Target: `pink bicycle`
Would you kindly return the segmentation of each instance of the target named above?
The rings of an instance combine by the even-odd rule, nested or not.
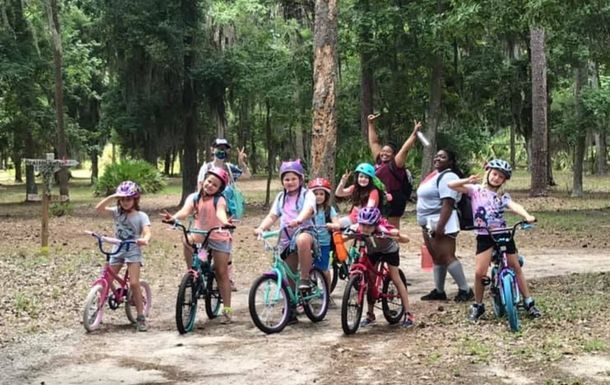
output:
[[[110,257],[117,254],[123,249],[128,250],[130,246],[136,242],[135,240],[128,240],[124,241],[111,237],[101,236],[95,233],[87,231],[86,233],[96,238],[101,252],[106,255],[106,263],[103,268],[100,275],[94,282],[86,298],[83,313],[83,324],[88,333],[98,329],[102,321],[104,306],[106,301],[111,310],[116,310],[123,302],[125,305],[125,310],[127,317],[131,323],[135,323],[137,314],[132,297],[132,292],[129,286],[129,278],[127,268],[122,278],[113,272],[109,264]],[[151,290],[148,284],[144,281],[140,281],[144,310],[144,315],[148,316],[151,306]],[[109,243],[115,245],[114,250],[110,251],[104,250],[103,243]],[[118,287],[115,288],[114,282],[118,282]]]

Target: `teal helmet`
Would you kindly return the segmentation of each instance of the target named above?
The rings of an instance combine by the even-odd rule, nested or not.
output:
[[[355,168],[355,172],[364,174],[365,175],[372,179],[375,178],[375,170],[374,166],[368,163],[361,163]]]

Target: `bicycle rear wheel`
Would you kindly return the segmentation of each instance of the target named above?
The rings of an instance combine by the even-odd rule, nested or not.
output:
[[[205,296],[205,307],[206,313],[209,319],[215,319],[219,314],[220,308],[222,303],[222,299],[220,293],[218,285],[218,281],[216,280],[214,272],[210,272],[207,278],[207,282]]]
[[[514,278],[511,274],[507,274],[502,277],[502,295],[510,329],[514,332],[518,331],[520,328],[520,324],[518,316],[517,308],[515,302],[516,297],[514,292],[515,288],[515,283]]]
[[[363,281],[363,276],[359,274],[351,276],[345,288],[342,301],[341,310],[341,322],[344,333],[348,335],[355,333],[358,329],[360,325],[360,320],[362,315],[364,302],[364,296],[360,295],[361,286],[365,285],[362,289],[366,290],[366,285]]]
[[[180,334],[184,334],[193,330],[196,319],[199,284],[199,280],[196,280],[191,273],[186,273],[183,277],[178,290],[176,306],[176,322],[177,328]]]
[[[383,295],[381,300],[382,304],[383,314],[388,323],[395,324],[399,322],[403,316],[405,311],[399,292],[394,283],[389,276],[385,276],[383,283],[382,290]],[[400,278],[406,288],[406,278],[402,270],[399,269]]]
[[[321,270],[317,268],[313,268],[310,273],[309,277],[311,284],[311,290],[305,297],[305,302],[303,308],[306,315],[313,322],[319,322],[324,319],[328,310],[329,302],[329,293],[327,284],[324,275]]]
[[[148,317],[152,303],[152,296],[150,287],[146,281],[140,281],[140,288],[143,304],[143,310],[144,316]],[[125,303],[125,310],[127,318],[129,319],[131,323],[135,323],[137,316],[137,312],[133,298],[133,290],[129,287]]]
[[[83,325],[88,333],[97,329],[101,323],[103,315],[104,301],[105,303],[104,287],[100,284],[95,284],[90,290],[86,298],[83,310]]]
[[[285,327],[288,321],[290,313],[290,309],[289,298],[285,288],[280,284],[278,285],[277,277],[270,275],[263,275],[256,279],[252,285],[249,294],[248,302],[250,315],[255,325],[262,331],[267,334],[277,333],[282,331]]]

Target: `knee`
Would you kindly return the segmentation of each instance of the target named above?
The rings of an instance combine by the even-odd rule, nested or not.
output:
[[[132,289],[132,290],[136,291],[140,288],[140,284],[138,279],[131,277],[130,278],[129,282]]]

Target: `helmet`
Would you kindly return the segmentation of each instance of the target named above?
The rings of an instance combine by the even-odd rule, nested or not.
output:
[[[381,217],[381,213],[379,209],[375,207],[362,207],[358,212],[358,216],[357,220],[359,224],[368,225],[376,225],[380,221]]]
[[[355,172],[361,173],[369,177],[370,178],[374,178],[375,176],[375,171],[374,166],[368,163],[361,163],[355,168]]]
[[[313,190],[321,189],[325,191],[330,194],[331,192],[331,185],[329,181],[327,179],[323,178],[315,178],[308,183],[308,189]]]
[[[227,149],[230,149],[231,147],[229,143],[226,139],[222,138],[216,138],[211,146],[215,148],[221,146],[226,146]]]
[[[217,167],[213,167],[208,170],[206,174],[206,179],[209,174],[211,174],[217,177],[221,180],[222,184],[221,188],[220,186],[219,192],[222,192],[228,184],[229,182],[229,175],[224,169]]]
[[[119,197],[126,197],[139,198],[140,194],[140,189],[138,185],[134,182],[130,181],[122,181],[116,190],[115,195]]]
[[[305,171],[301,163],[300,159],[298,159],[294,161],[283,161],[280,167],[280,177],[281,179],[284,175],[284,174],[288,172],[292,172],[298,175],[302,178],[304,178]]]
[[[505,176],[507,180],[511,178],[512,172],[512,168],[510,164],[506,161],[501,159],[493,159],[485,166],[485,170],[494,169],[501,171]]]

